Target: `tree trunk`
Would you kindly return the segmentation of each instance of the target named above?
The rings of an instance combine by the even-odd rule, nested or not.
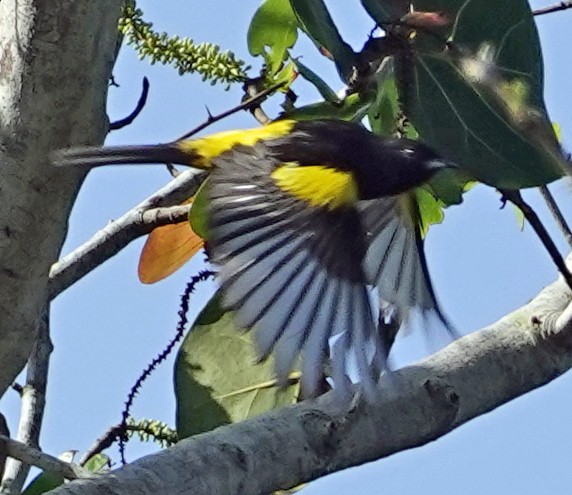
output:
[[[0,396],[24,367],[30,352],[38,322],[46,303],[46,290],[49,268],[56,261],[66,234],[68,217],[84,174],[76,170],[57,170],[47,161],[51,150],[72,145],[101,143],[107,133],[108,123],[105,109],[108,84],[115,58],[118,35],[117,24],[122,4],[122,0],[0,0],[0,310]]]

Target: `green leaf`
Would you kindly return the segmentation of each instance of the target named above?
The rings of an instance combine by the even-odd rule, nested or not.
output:
[[[23,491],[21,495],[39,495],[47,492],[61,486],[64,482],[64,478],[60,475],[48,472],[42,472],[33,479]],[[95,473],[101,473],[109,470],[110,458],[104,454],[97,454],[88,460],[84,467],[89,471]],[[60,459],[70,463],[73,456],[69,453],[76,451],[68,451],[59,456]]]
[[[525,227],[526,219],[523,212],[518,206],[514,205],[512,205],[513,207],[513,211],[514,213],[520,230],[523,231]]]
[[[389,21],[394,21],[401,18],[405,14],[407,13],[408,2],[404,2],[403,0],[361,0],[362,5],[371,17],[375,20],[378,25],[382,25]]]
[[[377,84],[375,98],[368,112],[368,118],[372,131],[376,134],[384,136],[391,136],[395,134],[397,122],[400,112],[399,98],[392,65],[390,59],[386,59],[387,68],[380,72],[380,76],[377,79]]]
[[[343,80],[347,82],[349,80],[355,60],[355,55],[351,47],[343,40],[336,27],[323,1],[324,0],[290,0],[293,9],[301,27],[318,47],[323,53],[324,49],[330,57],[334,60],[339,73]]]
[[[280,70],[276,73],[272,79],[272,83],[274,84],[283,83],[278,90],[284,92],[289,89],[292,83],[297,77],[296,67],[293,62],[286,63],[288,64],[283,64]]]
[[[103,454],[96,454],[89,459],[86,463],[84,467],[89,471],[95,473],[99,473],[108,472],[111,460],[107,455]]]
[[[391,136],[395,135],[400,112],[399,97],[396,83],[391,63],[383,75],[378,76],[375,100],[369,109],[368,116],[371,128],[374,133],[384,136]],[[460,174],[452,170],[444,170],[435,176],[424,189],[431,192],[433,199],[440,201],[440,206],[436,203],[430,205],[426,200],[426,207],[430,209],[439,208],[454,204],[462,203],[462,195],[465,190],[468,179]],[[411,124],[405,123],[404,127],[405,137],[412,139],[418,139],[417,131]],[[427,215],[428,219],[436,220],[439,216],[436,212],[430,211]],[[425,222],[426,228],[435,221]]]
[[[463,200],[462,195],[473,187],[476,182],[471,180],[463,174],[455,170],[448,170],[441,171],[428,182],[425,187],[446,206],[460,204]]]
[[[421,34],[414,47],[413,80],[400,82],[409,117],[422,138],[468,170],[476,179],[498,188],[514,189],[542,185],[559,178],[562,174],[556,153],[543,144],[553,138],[542,123],[538,124],[545,136],[536,139],[536,130],[532,135],[527,128],[527,122],[521,124],[515,113],[515,105],[521,105],[520,114],[532,109],[546,116],[543,94],[542,60],[537,32],[527,0],[516,0],[500,3],[495,0],[418,0],[413,3],[418,11],[443,11],[456,20],[451,30],[451,41],[465,52],[476,54],[474,59],[463,57],[455,59],[447,53],[421,52],[428,45],[435,45],[434,39],[429,40]],[[484,41],[496,48],[493,66],[503,80],[497,84],[490,84],[490,90],[464,75],[462,68],[472,63],[485,67],[480,59]],[[522,92],[517,88],[527,88],[527,108],[522,108]],[[401,68],[407,73],[406,60],[399,59]],[[517,93],[511,95],[504,88]]]
[[[275,74],[280,68],[286,57],[288,48],[292,47],[297,39],[297,19],[288,0],[266,0],[258,9],[254,15],[248,29],[247,40],[249,51],[254,56],[261,55],[265,57],[270,73]]]
[[[326,101],[338,105],[342,102],[337,95],[320,76],[302,63],[299,59],[295,59],[294,62],[300,75],[314,85],[324,99]]]
[[[189,212],[189,220],[192,230],[203,239],[208,240],[208,194],[207,190],[208,186],[208,178],[201,185],[195,195],[193,203]]]
[[[64,480],[63,476],[52,473],[44,472],[35,477],[28,485],[23,492],[22,495],[39,495],[47,492],[54,489],[63,484]]]
[[[562,130],[560,124],[556,122],[553,122],[552,125],[554,132],[555,135],[558,141],[558,142],[562,142]]]
[[[34,477],[24,490],[22,495],[37,495],[45,493],[56,488],[64,483],[64,479],[62,475],[46,471],[41,473]],[[68,450],[58,456],[59,459],[65,462],[72,462],[76,452],[75,450]]]
[[[175,386],[177,401],[177,428],[180,439],[213,429],[222,425],[243,420],[255,416],[271,409],[281,407],[296,402],[299,392],[298,372],[293,372],[293,383],[284,388],[279,388],[274,377],[273,361],[269,359],[260,364],[255,364],[255,353],[251,335],[238,330],[234,325],[231,313],[221,311],[218,294],[209,303],[198,318],[191,331],[186,337],[178,354],[175,370]]]
[[[424,237],[432,224],[440,223],[444,220],[443,206],[444,206],[443,202],[438,199],[425,187],[415,189],[415,199],[417,203],[420,215],[418,220],[419,222],[422,237]]]
[[[211,299],[203,309],[196,319],[193,325],[193,329],[196,326],[205,326],[212,325],[220,321],[225,314],[226,313],[222,307],[220,303],[220,296],[217,292]]]
[[[323,101],[290,110],[280,115],[280,119],[306,120],[310,120],[322,118],[328,118],[356,122],[361,121],[366,114],[371,102],[363,95],[359,95],[355,93],[348,96],[338,104],[332,103],[327,101]]]

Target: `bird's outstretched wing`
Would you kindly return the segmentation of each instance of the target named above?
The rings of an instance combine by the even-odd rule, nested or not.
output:
[[[301,353],[304,391],[314,393],[322,376],[324,361],[328,358],[329,338],[343,332],[347,347],[354,350],[359,371],[365,378],[369,369],[367,354],[376,333],[376,326],[362,264],[366,249],[358,213],[353,206],[337,204],[345,194],[342,190],[328,203],[324,192],[325,186],[314,192],[305,191],[302,180],[279,185],[271,172],[292,164],[282,164],[261,145],[251,147],[239,147],[217,159],[209,180],[210,210],[210,246],[212,260],[220,265],[220,279],[225,307],[235,311],[237,324],[244,328],[253,328],[261,357],[265,357],[274,349],[278,377],[285,379],[297,356]],[[334,375],[342,376],[345,371],[345,354],[332,362]],[[300,198],[301,194],[314,194],[323,206],[315,206]],[[300,174],[321,172],[317,169],[300,166]],[[323,168],[324,178],[331,172]]]
[[[418,215],[417,206],[412,197],[407,193],[401,195],[358,202],[358,209],[368,247],[365,256],[363,266],[367,282],[377,287],[379,297],[396,308],[400,316],[406,319],[411,310],[417,309],[424,314],[432,312],[440,319],[448,331],[455,333],[441,310],[436,298],[429,274],[423,247],[423,242],[417,220]]]

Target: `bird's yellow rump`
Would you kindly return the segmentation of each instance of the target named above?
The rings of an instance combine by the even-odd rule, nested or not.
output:
[[[357,368],[367,389],[373,393],[377,378],[384,367],[393,337],[383,334],[387,307],[402,322],[411,311],[433,312],[448,326],[435,297],[425,258],[412,191],[448,165],[434,150],[418,141],[382,138],[355,124],[333,120],[295,121],[285,119],[257,129],[229,131],[195,139],[158,145],[84,148],[60,151],[55,157],[56,164],[94,166],[116,163],[175,163],[208,170],[209,232],[210,260],[220,266],[219,277],[225,307],[234,311],[237,325],[254,330],[259,352],[264,357],[274,350],[277,373],[284,380],[298,356],[302,355],[303,384],[306,392],[316,391],[329,357],[329,340],[338,335],[337,345],[340,349],[330,367],[335,383],[347,382],[345,360],[349,350],[353,351]],[[378,304],[372,301],[372,287],[376,290]]]
[[[193,166],[198,168],[207,169],[211,167],[213,159],[230,150],[237,145],[246,146],[253,146],[258,142],[262,140],[270,140],[287,135],[295,124],[295,121],[289,120],[283,120],[274,122],[262,127],[244,130],[234,130],[217,133],[213,135],[193,140],[187,140],[176,142],[181,151],[193,157]]]

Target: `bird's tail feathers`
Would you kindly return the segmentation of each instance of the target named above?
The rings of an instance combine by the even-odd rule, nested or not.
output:
[[[132,164],[162,164],[167,163],[192,166],[196,166],[193,161],[193,154],[188,151],[184,151],[175,143],[166,143],[168,144],[123,146],[111,146],[107,147],[95,146],[78,147],[59,150],[52,154],[51,159],[55,166],[69,166],[90,168],[107,165]]]

